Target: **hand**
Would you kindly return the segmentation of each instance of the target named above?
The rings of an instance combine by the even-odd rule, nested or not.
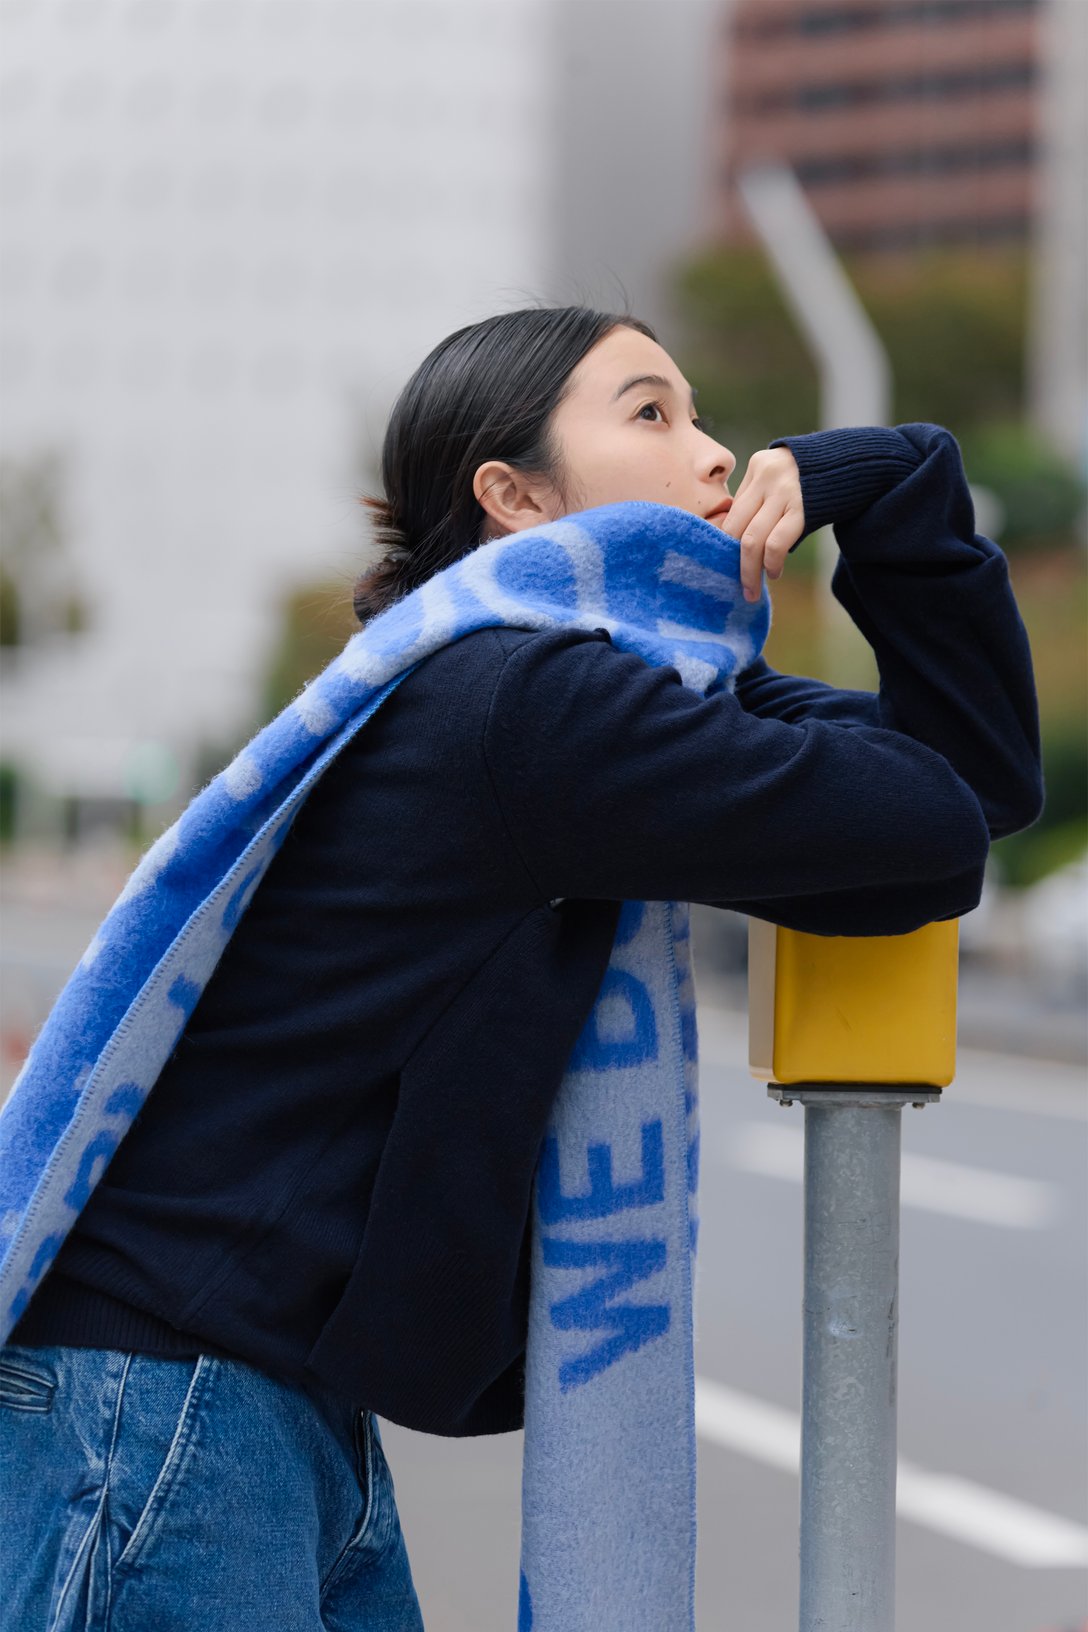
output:
[[[741,542],[741,580],[747,601],[759,601],[762,588],[761,575],[764,568],[769,579],[781,577],[786,555],[804,533],[804,511],[799,470],[792,452],[787,448],[757,450],[751,458],[724,523],[724,530]]]

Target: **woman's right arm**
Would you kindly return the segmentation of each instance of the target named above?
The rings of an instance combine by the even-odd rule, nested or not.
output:
[[[487,763],[508,830],[543,901],[559,897],[687,900],[727,906],[758,900],[775,922],[817,933],[858,935],[904,933],[938,917],[960,915],[979,903],[989,838],[985,816],[974,793],[937,751],[887,727],[758,718],[726,690],[705,698],[683,684],[674,666],[655,666],[613,647],[604,631],[557,630],[526,640],[508,654],[496,681],[484,735]],[[830,891],[846,892],[830,926],[818,897]]]
[[[761,657],[737,678],[736,695],[749,712],[794,723],[820,718],[847,726],[864,723],[900,730],[941,752],[979,799],[992,840],[1028,826],[1041,814],[1044,796],[1036,689],[1029,641],[1010,585],[1006,559],[996,544],[975,532],[972,502],[956,440],[939,425],[914,423],[894,428],[860,426],[779,439],[794,455],[801,480],[806,533],[831,522],[841,551],[830,587],[873,648],[881,681],[879,692],[839,689],[809,677],[779,674]],[[813,907],[828,930],[866,904],[856,892],[843,899],[831,893]],[[758,916],[767,916],[770,904],[754,899],[730,904]]]
[[[894,427],[843,428],[778,439],[771,447],[788,446],[800,474],[806,532],[832,522],[840,552],[830,589],[874,650],[880,681],[878,693],[841,692],[807,679],[776,675],[761,662],[738,679],[737,693],[748,707],[796,720],[814,712],[828,718],[857,717],[904,733],[940,752],[979,797],[992,840],[1030,825],[1043,810],[1043,788],[1038,707],[1029,640],[1010,584],[1007,559],[996,544],[976,532],[973,505],[958,445],[951,433],[935,423],[914,422]]]

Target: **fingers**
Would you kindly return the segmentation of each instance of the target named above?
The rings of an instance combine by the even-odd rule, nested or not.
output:
[[[727,518],[726,529],[741,545],[741,581],[746,599],[756,602],[762,594],[762,572],[775,579],[782,575],[785,557],[804,532],[804,510],[802,492],[795,460],[788,449],[758,450],[752,455]]]
[[[772,496],[771,487],[773,468],[768,468],[764,450],[757,450],[749,460],[743,476],[733,495],[733,503],[728,516],[729,531],[738,538]]]
[[[769,577],[776,578],[781,577],[786,557],[799,538],[803,524],[803,520],[792,507],[787,507],[779,522],[773,527],[767,538],[764,550],[764,569]]]
[[[766,559],[769,544],[781,522],[786,519],[786,511],[765,501],[751,522],[744,524],[740,532],[731,527],[732,536],[739,537],[741,545],[741,578],[746,600],[757,601],[762,593],[761,573],[766,565],[768,576],[778,577],[781,572],[781,561],[777,556],[772,560]],[[732,523],[732,509],[729,518]]]
[[[791,506],[787,505],[776,514],[777,508],[765,503],[761,507],[754,520],[739,534],[731,528],[734,537],[739,537],[741,545],[741,578],[746,600],[757,601],[762,593],[761,575],[764,570],[771,580],[781,577],[786,557],[792,544],[797,541],[802,523]]]
[[[765,501],[764,496],[751,487],[745,493],[742,488],[734,497],[733,503],[725,520],[725,529],[734,537],[740,539],[762,507]]]

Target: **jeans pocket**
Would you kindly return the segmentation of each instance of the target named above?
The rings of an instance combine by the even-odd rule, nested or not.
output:
[[[57,1383],[56,1375],[47,1364],[36,1357],[33,1350],[16,1345],[0,1346],[0,1408],[37,1413],[46,1413],[52,1409]]]
[[[356,1476],[361,1498],[361,1510],[354,1529],[321,1584],[320,1593],[322,1600],[343,1573],[351,1560],[369,1539],[374,1519],[375,1465],[374,1415],[368,1410],[359,1410],[355,1414],[353,1432]]]
[[[107,1501],[114,1571],[133,1568],[153,1536],[170,1496],[180,1481],[193,1452],[201,1401],[220,1360],[204,1353],[190,1362],[133,1354],[119,1405],[116,1436],[107,1483]]]

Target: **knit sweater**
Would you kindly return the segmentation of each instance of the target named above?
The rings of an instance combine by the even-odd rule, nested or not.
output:
[[[703,698],[676,673],[613,647],[605,630],[484,628],[424,659],[316,783],[230,941],[158,1082],[79,1216],[9,1341],[233,1355],[304,1386],[318,1381],[408,1427],[453,1436],[514,1430],[523,1424],[530,1184],[562,1072],[599,989],[624,899],[701,901],[821,935],[896,935],[977,906],[990,839],[1030,826],[1043,808],[1038,717],[1030,650],[999,547],[977,534],[957,443],[941,426],[912,424],[781,437],[799,462],[807,533],[831,521],[840,550],[831,590],[873,647],[881,681],[877,694],[777,673],[760,657],[727,689]]]

